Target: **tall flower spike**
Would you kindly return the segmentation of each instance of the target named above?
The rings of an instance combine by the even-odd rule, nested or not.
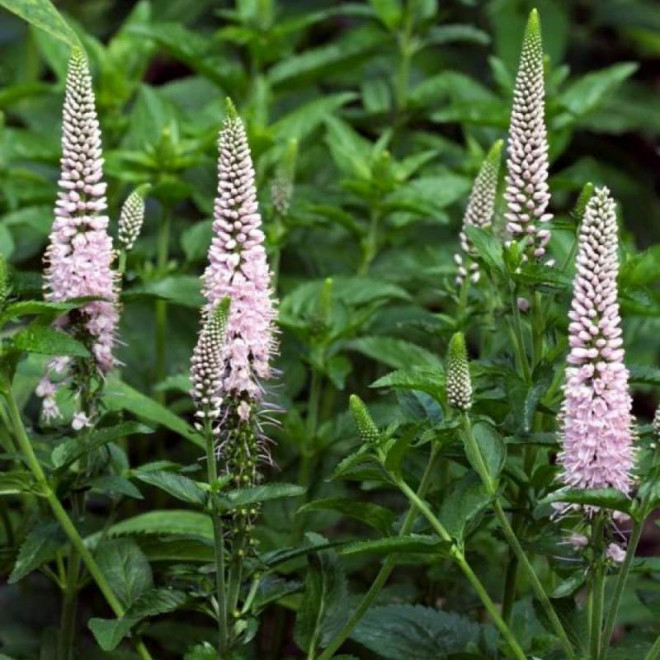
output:
[[[447,398],[450,406],[459,410],[465,411],[469,410],[472,404],[472,387],[467,353],[464,336],[460,331],[453,335],[449,345],[448,356],[446,390],[447,388]]]
[[[563,448],[557,459],[562,468],[561,480],[570,487],[586,489],[613,487],[627,493],[631,491],[635,452],[633,445],[633,421],[628,383],[629,374],[625,364],[617,288],[618,262],[617,249],[618,243],[615,204],[606,187],[597,190],[588,203],[580,230],[569,329],[569,345],[563,403],[560,419],[560,431]]]
[[[122,207],[118,224],[118,241],[121,247],[127,252],[132,250],[142,228],[145,212],[145,196],[150,187],[149,184],[145,184],[135,189],[127,198]]]
[[[472,282],[477,283],[480,277],[479,266],[473,259],[475,251],[465,232],[465,227],[472,226],[486,229],[491,226],[494,214],[503,142],[499,140],[492,147],[483,162],[474,182],[463,219],[463,229],[460,234],[460,243],[463,254],[456,254],[454,258],[458,268],[458,273],[456,279],[457,286],[462,286],[464,280],[469,276]]]
[[[86,57],[79,50],[74,50],[69,63],[63,111],[61,173],[55,216],[45,257],[45,298],[53,302],[88,296],[102,298],[86,304],[57,322],[61,328],[83,339],[92,352],[96,369],[102,377],[116,365],[113,354],[118,320],[117,285],[116,277],[111,267],[114,257],[112,242],[107,230],[109,221],[106,211],[106,185],[103,181],[103,164],[100,129],[97,117],[91,77]],[[44,411],[47,416],[57,414],[47,376],[40,389],[45,398]],[[58,359],[50,363],[50,371],[63,371],[67,360]]]
[[[231,301],[231,313],[228,321],[226,355],[227,367],[222,389],[228,394],[256,402],[261,400],[263,391],[261,381],[272,376],[271,359],[276,349],[274,321],[276,314],[271,288],[271,276],[267,262],[264,239],[256,197],[255,174],[244,126],[232,103],[228,99],[225,121],[219,137],[219,174],[218,195],[215,200],[213,229],[214,235],[208,254],[209,264],[203,275],[203,293],[211,307],[227,296]]]
[[[540,24],[537,11],[533,10],[530,15],[524,37],[519,67],[515,83],[509,135],[505,199],[507,203],[506,219],[508,233],[517,240],[527,239],[526,259],[541,259],[545,254],[547,245],[550,239],[550,231],[547,226],[553,215],[546,212],[550,197],[547,181],[548,175],[548,146],[544,115],[544,84],[543,55]]]
[[[221,301],[212,309],[203,311],[202,325],[196,345],[191,360],[191,379],[193,386],[191,393],[197,409],[196,416],[201,420],[208,419],[212,423],[220,417],[223,400],[222,395],[222,379],[224,372],[224,361],[223,352],[226,336],[230,302],[228,298]],[[202,423],[197,423],[198,430],[202,430]]]

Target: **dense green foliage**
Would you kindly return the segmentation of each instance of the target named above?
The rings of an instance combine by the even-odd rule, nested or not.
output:
[[[650,425],[660,385],[658,358],[660,252],[660,186],[658,76],[660,9],[653,2],[608,0],[591,3],[539,0],[545,54],[553,225],[552,252],[557,268],[520,265],[515,250],[504,249],[501,198],[492,232],[470,230],[484,276],[462,301],[454,285],[460,223],[473,180],[493,143],[506,137],[522,33],[531,4],[510,0],[371,0],[367,2],[240,0],[231,6],[204,0],[57,2],[66,19],[36,0],[0,0],[39,28],[0,8],[0,252],[8,263],[8,294],[0,266],[1,383],[0,568],[7,583],[1,587],[0,657],[56,659],[63,563],[72,546],[47,505],[58,498],[66,508],[83,492],[87,508],[74,521],[125,614],[115,619],[91,576],[81,572],[77,658],[133,658],[141,639],[155,658],[215,659],[213,531],[208,511],[215,494],[222,512],[261,506],[245,566],[239,611],[230,613],[237,658],[318,658],[346,622],[383,566],[393,574],[341,646],[342,657],[410,659],[516,657],[464,567],[469,564],[529,658],[568,658],[538,593],[506,542],[503,506],[579,658],[587,656],[585,591],[588,569],[598,559],[565,543],[568,533],[586,524],[577,516],[553,518],[554,464],[576,232],[586,201],[577,199],[587,182],[608,186],[619,203],[622,269],[619,281],[626,351],[639,425],[639,495],[631,500],[616,491],[564,493],[563,500],[630,512],[638,529],[660,500],[660,466]],[[281,352],[271,396],[284,411],[271,432],[274,464],[259,487],[232,491],[222,477],[210,495],[203,463],[203,441],[195,430],[188,372],[202,305],[199,278],[206,262],[217,181],[217,137],[229,96],[248,127],[270,260],[278,287]],[[86,347],[49,327],[54,318],[79,303],[41,303],[42,256],[51,226],[59,165],[61,108],[70,46],[80,42],[90,58],[103,137],[113,232],[123,200],[139,185],[149,183],[144,229],[128,258],[122,293],[120,368],[104,384],[102,420],[82,444],[67,427],[43,424],[35,391],[47,355],[87,356]],[[607,658],[644,658],[658,636],[660,562],[648,523],[620,608],[620,634]],[[450,339],[458,330],[466,335],[473,389],[472,420],[447,404],[445,366]],[[45,477],[29,473],[8,391],[12,390]],[[446,534],[408,504],[426,502]],[[620,568],[608,562],[607,594],[611,596]],[[536,301],[529,314],[519,313],[519,295]]]

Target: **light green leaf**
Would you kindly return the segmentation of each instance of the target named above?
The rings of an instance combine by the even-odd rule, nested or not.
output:
[[[59,12],[49,0],[0,0],[0,5],[19,16],[28,22],[49,33],[73,47],[84,50],[78,37]]]
[[[358,352],[395,369],[402,369],[415,366],[436,367],[442,367],[442,361],[435,355],[429,351],[408,341],[388,336],[367,336],[350,341],[347,346],[349,350],[353,350]]]
[[[400,388],[405,389],[418,390],[427,393],[437,400],[442,400],[445,384],[445,378],[444,373],[441,367],[434,368],[420,367],[412,367],[407,369],[401,369],[390,373],[380,378],[370,385],[372,388],[379,388],[390,387],[396,389]]]
[[[133,476],[141,482],[154,486],[163,490],[178,499],[195,505],[202,506],[206,503],[206,493],[191,479],[186,476],[167,471],[147,471],[143,472],[138,470],[133,473]]]
[[[108,536],[141,535],[183,536],[200,537],[209,540],[213,539],[213,533],[211,520],[207,515],[193,511],[177,510],[168,510],[164,511],[152,511],[138,515],[115,524],[108,531]]]
[[[132,605],[142,593],[153,587],[153,577],[149,563],[137,544],[129,539],[111,539],[102,542],[97,549],[96,558],[99,567],[109,582],[114,592],[125,607]]]
[[[301,495],[305,492],[305,488],[296,484],[280,483],[271,483],[258,486],[230,491],[222,494],[221,499],[222,504],[225,508],[230,509],[247,506],[269,500],[290,497],[296,497]]]
[[[339,551],[342,556],[356,556],[367,554],[386,555],[399,553],[446,554],[451,545],[435,536],[418,534],[410,535],[400,536],[367,541],[361,541],[348,544]]]
[[[34,324],[18,332],[12,337],[15,348],[26,352],[58,356],[66,356],[87,358],[91,355],[85,346],[71,337],[48,326]]]

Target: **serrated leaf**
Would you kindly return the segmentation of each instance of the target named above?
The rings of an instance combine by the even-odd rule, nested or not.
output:
[[[335,497],[316,500],[305,505],[298,509],[296,516],[311,511],[325,510],[334,511],[356,519],[378,530],[384,534],[389,534],[396,516],[391,510],[369,502],[362,502],[352,499]]]
[[[486,476],[489,481],[489,488],[492,492],[496,491],[498,479],[506,458],[506,447],[499,433],[489,424],[482,422],[477,422],[472,428],[476,448],[469,441],[464,443],[466,455],[471,465],[482,478],[482,464],[486,470]]]
[[[490,270],[502,273],[505,271],[501,241],[497,240],[490,231],[474,226],[465,226],[465,233],[476,250],[479,257]]]
[[[0,495],[27,493],[34,492],[37,486],[33,476],[30,472],[19,470],[15,470],[0,475]]]
[[[333,610],[342,606],[346,595],[346,583],[344,574],[335,552],[331,550],[325,550],[320,552],[308,555],[308,566],[305,583],[305,590],[300,608],[297,615],[294,630],[294,637],[299,647],[308,651],[313,640],[322,644],[323,631],[324,625],[332,614]]]
[[[150,535],[175,535],[197,537],[208,539],[213,539],[213,533],[211,520],[207,515],[193,511],[177,510],[169,510],[165,511],[152,511],[138,515],[115,524],[108,531],[108,536],[139,535],[143,534]]]
[[[379,388],[390,387],[395,389],[399,388],[406,389],[417,390],[425,392],[433,397],[436,401],[441,401],[443,397],[445,384],[445,378],[442,368],[413,367],[411,368],[398,370],[390,373],[380,378],[370,385],[370,387]]]
[[[45,31],[73,47],[84,50],[76,34],[55,7],[50,0],[0,0],[0,5],[37,27]]]
[[[301,486],[295,484],[277,483],[273,483],[243,489],[239,489],[222,494],[220,499],[223,506],[228,509],[247,506],[269,500],[290,497],[296,497],[302,495],[306,489]]]
[[[113,427],[103,428],[96,431],[89,437],[67,439],[52,450],[51,457],[54,467],[59,468],[72,463],[82,456],[109,443],[125,437],[137,434],[148,434],[153,433],[153,429],[137,422],[125,422]]]
[[[8,584],[14,584],[52,558],[57,549],[66,541],[66,537],[57,522],[53,521],[40,522],[28,533],[20,547],[17,559],[11,574],[8,579]]]
[[[107,579],[117,597],[125,607],[131,606],[146,591],[153,587],[153,577],[149,563],[137,544],[129,539],[111,539],[102,542],[97,549],[95,557],[99,567]]]
[[[346,347],[350,350],[356,351],[395,369],[400,369],[418,365],[428,367],[442,367],[442,362],[436,355],[425,349],[410,342],[393,337],[383,336],[367,336],[350,341]]]
[[[443,500],[439,514],[439,518],[451,536],[456,539],[462,540],[469,525],[490,503],[491,497],[487,492],[478,476],[473,473],[466,473],[461,479],[452,484],[450,492]]]
[[[110,410],[127,410],[139,418],[162,425],[190,441],[200,448],[205,448],[203,440],[194,428],[177,415],[164,406],[118,379],[110,379],[107,385],[104,400]]]
[[[108,652],[113,651],[130,631],[135,622],[128,619],[111,620],[96,618],[91,618],[88,623],[88,627],[92,632],[98,644],[102,650]]]
[[[415,553],[443,555],[449,551],[451,545],[435,536],[418,534],[412,534],[374,540],[353,542],[340,549],[341,556],[357,556],[365,554],[387,555],[401,553]]]
[[[177,499],[200,506],[204,506],[207,499],[206,493],[191,479],[185,476],[168,471],[138,471],[133,472],[133,476],[141,482],[154,486],[168,493]]]
[[[351,638],[385,660],[400,660],[407,658],[418,660],[434,660],[463,652],[470,645],[478,646],[483,632],[482,626],[460,615],[418,605],[388,605],[370,608],[351,634]]]
[[[540,502],[541,504],[554,503],[561,503],[600,507],[621,511],[630,514],[633,507],[633,500],[624,493],[614,488],[594,489],[582,489],[565,487],[557,490],[547,496]]]
[[[84,345],[71,337],[48,326],[33,324],[13,334],[13,344],[16,349],[28,352],[47,355],[79,357],[84,358],[89,357],[90,353]]]
[[[103,475],[90,480],[89,485],[91,490],[103,493],[114,497],[121,495],[137,499],[143,499],[142,495],[135,485],[129,480],[117,475]]]

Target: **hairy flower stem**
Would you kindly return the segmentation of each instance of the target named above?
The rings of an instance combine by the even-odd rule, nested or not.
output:
[[[219,657],[224,657],[228,650],[229,644],[227,619],[224,550],[224,538],[222,521],[218,497],[215,489],[218,478],[215,450],[215,440],[208,416],[205,420],[205,432],[207,467],[207,478],[211,488],[210,499],[214,538],[214,548],[216,568],[216,584],[218,631],[218,649]]]
[[[465,443],[470,446],[470,454],[478,460],[477,471],[487,491],[492,498],[492,506],[495,513],[518,564],[522,566],[538,599],[546,614],[568,657],[574,658],[575,654],[567,635],[534,569],[526,555],[503,509],[498,496],[497,484],[490,477],[479,446],[473,432],[469,415],[465,413],[462,416]]]
[[[454,543],[446,529],[429,508],[405,482],[399,479],[396,484],[402,492],[419,510],[442,540],[451,544],[450,555],[452,559],[459,567],[472,585],[496,626],[508,644],[514,656],[520,660],[525,660],[525,654],[509,627],[502,618],[495,604],[492,600],[481,582],[469,565],[462,549]]]
[[[160,383],[167,375],[166,347],[167,327],[167,301],[158,299],[155,304],[155,319],[156,323],[155,334],[155,352],[156,356],[155,367],[155,384]],[[166,274],[169,257],[169,246],[172,215],[172,209],[167,205],[163,210],[161,225],[159,231],[157,247],[157,258],[156,265],[158,276],[163,279]],[[156,400],[162,405],[165,401],[165,392],[160,390],[155,393]]]
[[[608,611],[601,642],[601,657],[605,658],[607,653],[619,610],[621,599],[630,571],[638,544],[641,537],[644,526],[643,521],[637,521],[634,526],[627,546],[625,559],[619,570],[614,589],[608,601]],[[658,641],[660,644],[660,637]]]
[[[124,617],[125,611],[91,553],[88,549],[71,519],[53,491],[35,454],[21,418],[20,412],[13,393],[9,387],[5,386],[3,393],[8,406],[9,413],[19,446],[28,466],[40,488],[40,495],[46,499],[55,517],[84,563],[115,615],[119,618]],[[137,638],[134,641],[135,648],[142,660],[151,660],[151,656],[141,640]]]
[[[349,636],[381,591],[396,566],[398,558],[395,553],[387,557],[366,594],[365,594],[350,618],[330,642],[324,651],[317,660],[330,660],[334,654]],[[423,499],[427,493],[436,470],[439,454],[439,445],[434,444],[426,467],[416,493],[419,498]],[[411,503],[398,535],[403,536],[409,534],[419,513],[417,506]]]

